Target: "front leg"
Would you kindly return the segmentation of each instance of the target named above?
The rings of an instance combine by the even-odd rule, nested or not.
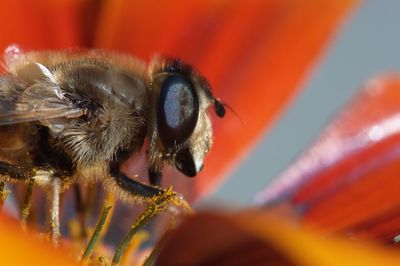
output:
[[[191,213],[192,211],[190,206],[181,195],[172,190],[172,187],[167,188],[166,190],[162,190],[161,188],[144,184],[130,178],[119,172],[115,172],[111,171],[110,174],[115,183],[122,192],[123,198],[126,198],[128,194],[130,198],[137,199],[139,198],[143,201],[149,202],[148,203],[147,207],[139,216],[131,227],[128,233],[118,246],[115,253],[112,261],[112,265],[119,265],[121,259],[124,253],[131,242],[133,237],[138,231],[158,214],[168,209],[169,206],[174,206],[174,211],[177,211],[176,207],[185,213]]]
[[[150,184],[154,186],[161,186],[162,177],[162,173],[158,171],[155,171],[150,169],[148,170],[149,180]]]
[[[118,194],[120,194],[121,198],[129,200],[132,199],[139,199],[139,201],[149,201],[153,197],[159,195],[165,191],[160,188],[145,184],[128,177],[119,171],[115,170],[110,170],[110,176],[113,182],[114,186],[113,186]],[[107,188],[107,183],[106,186]]]

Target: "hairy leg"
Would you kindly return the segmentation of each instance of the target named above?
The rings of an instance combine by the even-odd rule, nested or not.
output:
[[[25,181],[34,176],[34,171],[31,169],[18,166],[2,161],[0,161],[0,176],[3,176],[12,180],[20,180]]]
[[[145,184],[128,177],[122,173],[118,172],[110,172],[110,176],[114,183],[117,189],[121,190],[122,197],[128,197],[128,201],[130,196],[133,198],[141,198],[146,201],[145,198],[151,198],[165,191],[160,188]]]
[[[50,206],[51,222],[50,227],[51,225],[51,238],[52,242],[56,245],[58,245],[58,243],[60,235],[60,227],[59,212],[60,208],[59,203],[60,203],[61,183],[61,179],[59,178],[54,178],[52,181],[51,188],[51,192],[49,196]]]
[[[60,225],[59,214],[60,212],[59,207],[60,195],[63,183],[63,181],[67,179],[70,174],[64,171],[58,171],[50,169],[30,169],[18,166],[5,162],[0,162],[0,175],[8,179],[18,181],[26,181],[30,180],[28,187],[27,195],[25,197],[21,217],[22,223],[25,223],[29,212],[30,203],[33,185],[33,183],[50,188],[49,198],[51,219],[50,223],[51,231],[51,240],[57,245],[60,234]]]

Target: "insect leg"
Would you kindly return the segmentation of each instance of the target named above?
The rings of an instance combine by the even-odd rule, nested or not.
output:
[[[148,205],[144,212],[140,215],[130,229],[128,233],[117,248],[112,261],[112,265],[118,265],[124,253],[130,244],[134,235],[156,215],[166,210],[168,206],[174,206],[184,210],[184,212],[190,213],[191,209],[188,203],[184,200],[182,196],[173,191],[171,186],[164,191],[160,188],[144,184],[130,178],[118,171],[117,168],[110,168],[116,171],[110,171],[110,175],[117,187],[122,193],[122,199],[126,193],[127,194],[134,198],[140,197],[143,201],[147,201]]]
[[[87,264],[87,263],[90,258],[90,257],[94,250],[95,246],[97,242],[104,234],[104,227],[106,227],[110,220],[109,214],[113,204],[115,202],[114,197],[109,194],[108,194],[104,203],[103,209],[101,213],[95,229],[91,237],[81,258],[81,261],[83,265]]]
[[[151,201],[147,207],[136,220],[134,224],[131,227],[128,233],[117,247],[116,251],[112,260],[112,265],[119,265],[121,259],[125,251],[126,251],[130,244],[134,235],[140,230],[153,218],[158,214],[166,210],[167,206],[171,204],[175,204],[179,205],[183,202],[177,201],[177,194],[173,191],[171,187],[161,193],[153,197]]]
[[[33,176],[33,171],[30,169],[18,166],[2,161],[0,161],[0,176],[4,176],[15,180],[26,180]]]
[[[11,179],[24,181],[30,179],[31,179],[31,183],[36,182],[40,185],[45,185],[50,184],[51,190],[50,196],[51,214],[51,237],[53,242],[57,245],[60,234],[59,205],[60,195],[62,183],[62,179],[58,177],[54,177],[54,171],[49,169],[44,170],[42,169],[30,169],[14,165],[6,162],[0,161],[0,175],[4,176]],[[31,192],[29,190],[27,194],[29,197],[26,204],[27,207],[22,209],[26,211],[25,215],[23,210],[22,216],[25,221],[24,216],[26,216],[29,209],[30,203],[30,196]]]
[[[60,178],[54,178],[51,185],[50,202],[51,206],[50,210],[51,218],[51,238],[52,242],[56,245],[58,245],[58,240],[60,236],[60,226],[59,213],[60,205],[59,207],[61,188],[61,184],[62,182]]]
[[[22,206],[21,211],[21,215],[20,219],[22,227],[25,229],[26,229],[27,218],[28,218],[30,212],[30,208],[32,203],[32,197],[33,189],[35,182],[36,181],[32,178],[30,178],[27,188],[24,200]]]
[[[154,171],[149,169],[148,171],[149,177],[149,181],[151,185],[156,186],[161,186],[162,177],[162,173],[157,171]]]
[[[151,198],[159,194],[165,192],[160,188],[144,184],[128,177],[122,173],[118,172],[119,173],[111,172],[110,175],[113,180],[118,188],[119,189],[120,189],[123,194],[127,194],[134,197]]]
[[[32,188],[30,184],[33,183],[33,179],[30,178],[33,176],[33,171],[30,169],[18,166],[2,161],[0,161],[0,175],[2,178],[14,180],[19,181],[26,181],[30,179],[32,180],[29,182],[30,192],[29,187],[27,193],[21,213],[21,221],[23,225],[25,224],[29,211],[31,197]],[[2,188],[0,192],[0,209],[1,209],[7,196],[8,192],[3,190],[5,185],[4,180],[0,180]]]
[[[0,180],[0,211],[1,211],[5,201],[7,197],[9,192],[6,190],[5,186],[5,182],[4,180]]]

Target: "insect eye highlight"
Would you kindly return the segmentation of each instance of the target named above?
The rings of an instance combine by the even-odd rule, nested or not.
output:
[[[166,77],[162,83],[160,89],[160,94],[158,102],[157,119],[157,126],[162,143],[167,148],[183,143],[190,137],[197,123],[199,110],[199,99],[191,81],[179,74],[173,74]]]

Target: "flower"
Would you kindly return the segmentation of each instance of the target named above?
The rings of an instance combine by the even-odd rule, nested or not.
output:
[[[322,238],[316,232],[281,219],[269,211],[262,211],[258,210],[243,211],[233,214],[202,213],[188,219],[172,234],[159,255],[156,265],[281,265],[324,265],[328,266],[349,265],[355,266],[362,265],[397,265],[400,259],[400,255],[396,251],[358,243],[357,244],[341,239],[334,238],[326,239]]]
[[[147,1],[109,0],[100,1],[88,0],[63,0],[56,2],[46,0],[0,2],[0,17],[4,22],[0,28],[0,49],[14,42],[30,50],[57,49],[79,46],[111,49],[130,53],[148,61],[155,52],[179,57],[197,67],[210,81],[216,95],[231,106],[244,122],[245,126],[232,112],[222,120],[215,121],[215,144],[207,159],[204,172],[194,180],[189,180],[171,171],[166,176],[177,190],[184,192],[192,201],[205,196],[222,180],[257,142],[263,132],[269,128],[279,113],[295,96],[305,75],[314,61],[323,50],[325,44],[348,11],[355,5],[354,1],[344,0],[324,2],[316,0],[298,1],[218,1],[214,0],[198,1]],[[230,224],[235,226],[225,235],[228,239],[241,231],[245,231],[242,241],[247,235],[270,244],[271,257],[288,255],[287,261],[298,260],[305,264],[317,264],[319,258],[325,259],[319,261],[337,265],[341,262],[340,257],[325,256],[328,250],[342,251],[341,244],[323,244],[325,248],[311,253],[310,257],[295,252],[289,238],[293,235],[293,242],[299,245],[306,244],[313,250],[320,241],[303,232],[264,216],[263,211],[226,216],[198,215],[182,225],[175,235],[177,245],[184,242],[179,242],[179,234],[186,228],[205,233]],[[0,227],[4,237],[0,237],[0,256],[11,255],[11,262],[30,263],[38,254],[42,265],[51,261],[62,261],[61,256],[54,257],[52,252],[46,247],[27,256],[16,256],[18,249],[10,250],[8,228],[15,234],[15,247],[22,243],[33,247],[37,241],[21,234],[14,226],[9,227],[7,222],[7,229]],[[219,226],[202,231],[201,219],[212,222],[222,221]],[[159,263],[164,256],[172,261],[171,255],[185,252],[180,248],[171,252],[161,251]],[[398,259],[395,255],[375,255],[391,261]],[[262,222],[279,229],[262,231]],[[292,201],[292,191],[283,190],[284,195]],[[174,242],[167,242],[164,251],[174,247]],[[277,248],[288,253],[273,252]],[[191,238],[190,231],[182,235]],[[285,235],[285,240],[279,239],[280,235]],[[379,137],[379,130],[372,134]],[[358,254],[358,259],[367,256]]]
[[[295,208],[300,211],[301,221],[329,233],[338,232],[356,237],[360,237],[386,244],[393,244],[394,239],[400,232],[399,216],[398,175],[400,170],[398,149],[399,133],[399,98],[400,80],[397,74],[387,74],[372,79],[365,86],[343,110],[327,128],[320,138],[269,187],[264,190],[258,197],[259,201],[270,204],[274,201],[290,201]]]

